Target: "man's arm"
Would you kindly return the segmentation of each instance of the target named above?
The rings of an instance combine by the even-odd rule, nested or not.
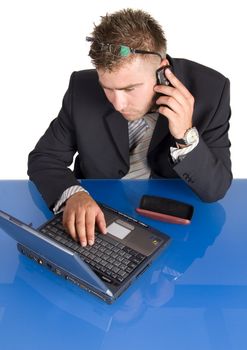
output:
[[[76,150],[76,142],[71,110],[71,98],[73,86],[73,73],[70,80],[69,87],[63,99],[62,107],[57,118],[53,120],[43,136],[39,140],[34,149],[29,155],[28,162],[28,174],[31,180],[33,181],[44,198],[48,206],[52,208],[55,203],[66,189],[74,185],[79,185],[79,184],[72,171],[68,168],[71,164]]]
[[[73,90],[73,74],[72,74],[68,90],[64,97],[62,107],[57,118],[53,120],[48,129],[38,142],[33,151],[29,154],[28,165],[28,174],[30,178],[35,184],[45,200],[48,206],[52,209],[65,191],[73,186],[78,186],[79,184],[73,173],[68,167],[72,163],[74,155],[76,151],[76,137],[73,122],[71,101]],[[103,213],[97,204],[89,194],[84,191],[72,195],[66,202],[64,206],[63,219],[63,223],[72,237],[79,240],[83,246],[94,243],[95,222],[97,224],[101,232],[105,233],[105,221]]]
[[[191,152],[180,162],[176,164],[173,168],[176,172],[198,195],[203,200],[209,202],[217,201],[223,197],[231,184],[232,178],[230,154],[230,142],[228,137],[229,121],[231,115],[230,104],[230,84],[228,79],[226,79],[218,105],[212,118],[208,122],[207,128],[203,127],[200,133],[200,125],[198,125],[200,136],[199,142],[195,149]]]
[[[173,87],[168,87],[158,86],[154,90],[167,95],[159,98],[158,102],[162,105],[167,105],[168,107],[160,107],[160,113],[167,117],[171,134],[176,138],[180,138],[185,131],[185,127],[196,126],[200,136],[198,145],[179,162],[171,165],[173,169],[198,195],[202,200],[210,202],[218,200],[224,196],[231,183],[232,177],[230,155],[230,142],[228,136],[230,113],[230,95],[229,80],[225,78],[222,90],[218,92],[220,97],[218,101],[216,100],[214,108],[214,113],[199,118],[199,120],[192,120],[194,101],[189,92],[174,75],[166,70]],[[205,94],[205,107],[206,103],[207,96]]]

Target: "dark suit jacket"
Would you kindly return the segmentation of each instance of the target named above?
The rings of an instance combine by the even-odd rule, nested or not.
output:
[[[115,179],[122,178],[129,170],[129,155],[128,124],[121,114],[115,110],[106,97],[98,82],[97,72],[93,70],[85,70],[74,72],[71,76],[69,87],[64,97],[62,107],[57,118],[52,121],[49,127],[29,156],[28,171],[30,178],[36,185],[50,208],[58,200],[65,189],[78,183],[76,178],[88,178]],[[197,127],[200,135],[200,141],[196,148],[177,164],[172,163],[170,157],[170,147],[173,143],[173,139],[169,131],[167,119],[160,114],[155,128],[148,153],[148,162],[151,169],[151,176],[155,178],[171,178],[180,177],[205,201],[214,201],[222,198],[230,185],[232,180],[228,133],[230,113],[230,97],[229,80],[219,73],[209,68],[184,59],[173,59],[169,56],[169,61],[176,76],[188,89],[195,98],[195,104],[193,116],[193,125]],[[73,172],[67,167],[72,163],[75,152],[79,152]]]

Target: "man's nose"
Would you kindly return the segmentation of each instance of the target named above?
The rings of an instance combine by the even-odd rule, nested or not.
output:
[[[125,111],[127,104],[127,100],[125,96],[123,91],[114,91],[114,95],[113,98],[112,103],[115,109],[120,112]]]

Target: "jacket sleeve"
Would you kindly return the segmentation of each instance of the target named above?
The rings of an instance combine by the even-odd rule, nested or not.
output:
[[[28,173],[29,177],[35,184],[49,207],[53,207],[56,202],[67,187],[79,184],[73,173],[69,168],[73,160],[73,157],[76,151],[75,137],[72,114],[72,108],[71,104],[73,85],[73,73],[71,76],[69,87],[63,99],[62,107],[57,118],[53,120],[43,136],[40,139],[34,149],[29,155],[28,160]]]
[[[200,136],[199,143],[196,148],[187,155],[184,160],[175,165],[173,168],[178,175],[196,192],[201,199],[208,202],[216,201],[222,198],[231,184],[232,178],[230,154],[230,142],[228,137],[229,121],[231,115],[230,104],[230,83],[228,79],[225,79],[225,83],[222,92],[218,105],[209,121],[206,115],[201,124],[197,125]]]

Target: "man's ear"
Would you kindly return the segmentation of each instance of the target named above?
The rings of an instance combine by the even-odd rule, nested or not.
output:
[[[170,65],[168,60],[169,59],[165,58],[161,61],[160,66],[160,67]]]

